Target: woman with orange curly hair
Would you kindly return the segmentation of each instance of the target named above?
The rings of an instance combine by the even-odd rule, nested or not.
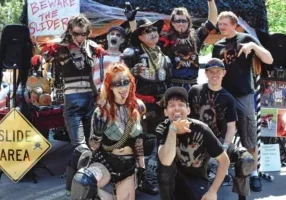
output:
[[[140,168],[144,168],[143,151],[142,127],[140,122],[141,116],[145,111],[145,106],[142,101],[136,98],[135,93],[136,87],[135,80],[127,67],[122,63],[113,63],[107,69],[101,90],[98,102],[98,106],[94,112],[92,119],[90,146],[93,152],[90,155],[91,159],[82,159],[85,160],[91,160],[91,162],[86,162],[80,161],[81,165],[83,162],[85,166],[79,166],[79,170],[74,178],[72,186],[72,198],[77,199],[84,199],[95,198],[114,199],[111,195],[97,188],[101,188],[111,181],[114,185],[114,197],[118,200],[124,199],[135,200],[135,180],[134,173],[137,159]]]

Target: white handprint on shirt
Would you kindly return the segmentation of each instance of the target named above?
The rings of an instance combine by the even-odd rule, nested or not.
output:
[[[203,162],[204,154],[205,153],[202,153],[198,154],[195,158],[195,153],[202,144],[203,140],[203,134],[200,132],[195,132],[193,136],[193,141],[189,141],[192,139],[190,138],[188,138],[188,145],[186,146],[182,143],[179,144],[179,146],[177,146],[177,156],[182,166],[191,167],[189,166],[196,167],[196,168],[201,166]]]

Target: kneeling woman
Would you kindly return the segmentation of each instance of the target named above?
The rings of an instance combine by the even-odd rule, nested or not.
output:
[[[100,97],[98,101],[98,106],[93,114],[91,131],[90,146],[93,152],[91,161],[86,167],[79,169],[73,180],[72,191],[72,199],[93,199],[100,198],[105,200],[109,199],[124,200],[122,199],[135,200],[135,179],[134,174],[137,159],[139,167],[144,168],[143,149],[143,141],[141,137],[142,129],[140,122],[141,116],[145,110],[143,102],[136,98],[135,93],[136,87],[134,78],[127,67],[122,63],[112,63],[106,72],[104,81],[101,88]],[[111,181],[114,185],[114,197],[101,189],[97,192],[97,188],[102,188]]]

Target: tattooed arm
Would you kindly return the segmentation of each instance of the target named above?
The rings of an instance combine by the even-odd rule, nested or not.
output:
[[[144,154],[143,139],[142,137],[138,137],[135,142],[135,147],[134,147],[137,160],[139,167],[140,168],[145,168],[144,158]]]

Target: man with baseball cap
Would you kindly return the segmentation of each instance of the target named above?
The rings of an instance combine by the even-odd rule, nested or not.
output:
[[[161,199],[168,200],[200,200],[217,199],[217,192],[224,178],[229,165],[229,159],[221,144],[212,131],[207,125],[195,119],[189,118],[190,110],[188,102],[188,93],[186,89],[182,87],[172,87],[167,89],[164,95],[164,112],[166,117],[169,117],[158,125],[156,129],[158,136],[158,141],[159,147],[158,154],[159,160],[158,179],[160,195]],[[207,168],[209,157],[215,157],[218,163],[218,168],[216,176],[212,184],[209,187],[207,176]]]
[[[231,94],[225,90],[222,86],[222,80],[226,73],[224,64],[221,60],[216,58],[213,58],[207,62],[205,68],[205,73],[208,79],[208,82],[204,84],[196,85],[192,87],[189,93],[189,101],[190,107],[192,111],[190,116],[203,122],[207,124],[218,138],[223,142],[225,150],[231,143],[233,138],[236,131],[236,126],[237,116],[235,104],[235,101]]]
[[[106,55],[97,60],[97,61],[94,68],[93,69],[93,80],[96,87],[99,91],[102,84],[104,76],[104,72],[107,67],[112,63],[117,62],[120,60],[120,56],[122,52],[120,50],[120,45],[124,43],[126,34],[125,29],[120,26],[112,26],[109,30],[107,36],[106,35],[107,45],[107,51],[108,55]]]
[[[228,153],[232,162],[238,161],[232,156],[233,151],[237,152],[241,160],[235,164],[235,169],[236,173],[233,182],[233,192],[235,192],[242,196],[246,196],[249,195],[250,190],[247,178],[254,166],[254,157],[245,150],[247,149],[237,149],[230,151],[233,147],[232,142],[234,136],[236,132],[236,127],[237,115],[234,97],[222,87],[222,80],[226,73],[225,66],[221,60],[217,58],[213,58],[207,62],[205,68],[205,73],[208,79],[208,83],[193,86],[189,93],[189,103],[192,111],[190,115],[191,117],[199,120],[207,124],[219,140],[223,143],[223,147]],[[231,183],[231,176],[227,174],[224,179],[224,185]]]

